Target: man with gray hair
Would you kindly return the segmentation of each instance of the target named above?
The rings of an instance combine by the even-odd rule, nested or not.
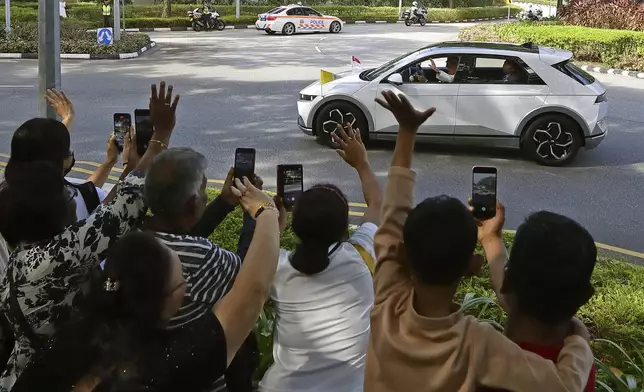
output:
[[[207,181],[206,174],[207,162],[204,156],[189,148],[172,148],[157,156],[147,174],[145,184],[145,200],[152,214],[145,223],[144,228],[154,232],[159,240],[178,254],[181,259],[184,277],[186,281],[186,294],[182,306],[167,327],[172,330],[179,328],[198,319],[203,315],[230,290],[241,265],[241,256],[222,248],[207,238],[240,201],[231,191],[234,175],[231,168],[220,195],[208,206],[206,190]],[[253,227],[242,227],[238,250],[245,251],[252,240]],[[226,390],[223,378],[213,388],[213,392]],[[244,219],[244,226],[255,224],[253,219]],[[253,182],[261,188],[261,180],[258,176]]]

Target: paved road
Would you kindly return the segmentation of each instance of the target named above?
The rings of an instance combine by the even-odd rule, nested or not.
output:
[[[353,54],[367,66],[379,64],[397,55],[435,41],[454,39],[462,25],[429,25],[425,28],[400,25],[369,25],[347,26],[343,34],[328,37],[319,46],[327,55],[319,54],[315,48],[323,35],[283,37],[242,30],[197,34],[192,32],[151,34],[160,46],[141,59],[122,61],[63,61],[62,85],[77,105],[77,122],[73,137],[77,159],[99,162],[103,158],[105,140],[111,129],[112,114],[145,106],[149,83],[165,78],[182,94],[179,129],[173,138],[173,146],[191,146],[206,155],[210,163],[210,178],[222,178],[233,160],[233,150],[241,145],[258,149],[258,171],[269,185],[275,183],[275,164],[303,162],[307,186],[316,182],[331,181],[342,186],[352,201],[363,201],[356,175],[331,151],[320,147],[310,138],[300,133],[295,123],[297,92],[317,78],[321,67],[333,71],[345,70]],[[597,77],[607,85],[612,105],[608,120],[611,130],[608,139],[597,150],[580,153],[575,165],[565,168],[542,168],[512,152],[452,148],[420,148],[415,157],[419,174],[418,197],[445,193],[466,199],[470,190],[470,172],[473,165],[493,165],[499,167],[499,195],[508,207],[508,228],[516,228],[527,213],[541,209],[563,213],[580,221],[590,229],[597,241],[644,253],[644,204],[641,197],[644,192],[644,81],[618,76],[604,75]],[[37,84],[37,62],[28,60],[0,60],[0,152],[8,153],[11,134],[21,122],[37,113],[35,89],[27,87]],[[392,144],[374,147],[370,154],[374,168],[383,180],[391,157]]]

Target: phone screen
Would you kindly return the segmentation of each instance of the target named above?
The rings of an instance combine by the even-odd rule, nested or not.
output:
[[[493,167],[474,167],[472,177],[472,206],[474,209],[474,216],[479,219],[489,219],[495,216],[496,212],[497,184],[497,169]]]
[[[115,137],[117,145],[119,151],[123,151],[124,141],[125,136],[128,134],[131,126],[131,115],[128,113],[115,113],[113,119],[114,117],[114,127],[113,134]]]
[[[254,176],[255,168],[255,157],[256,153],[255,149],[237,148],[235,154],[235,164],[234,169],[235,177],[241,179],[245,177],[252,181]]]
[[[297,200],[303,191],[303,169],[302,165],[282,165],[278,167],[279,188],[278,192],[282,198],[285,208],[290,211],[294,206]]]
[[[138,155],[142,157],[147,149],[150,141],[152,137],[154,130],[153,126],[150,119],[150,111],[146,109],[136,109],[135,112],[135,127],[137,143],[137,149]]]

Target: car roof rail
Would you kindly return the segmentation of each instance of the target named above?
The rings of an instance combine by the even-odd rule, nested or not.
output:
[[[536,45],[532,42],[527,42],[521,45],[521,46],[525,48],[532,49],[538,49],[538,46]]]

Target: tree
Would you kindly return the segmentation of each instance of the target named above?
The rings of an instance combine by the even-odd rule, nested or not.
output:
[[[163,4],[162,17],[170,17],[171,15],[171,0],[163,0]]]
[[[449,0],[449,8],[456,8],[455,1],[456,0]]]

